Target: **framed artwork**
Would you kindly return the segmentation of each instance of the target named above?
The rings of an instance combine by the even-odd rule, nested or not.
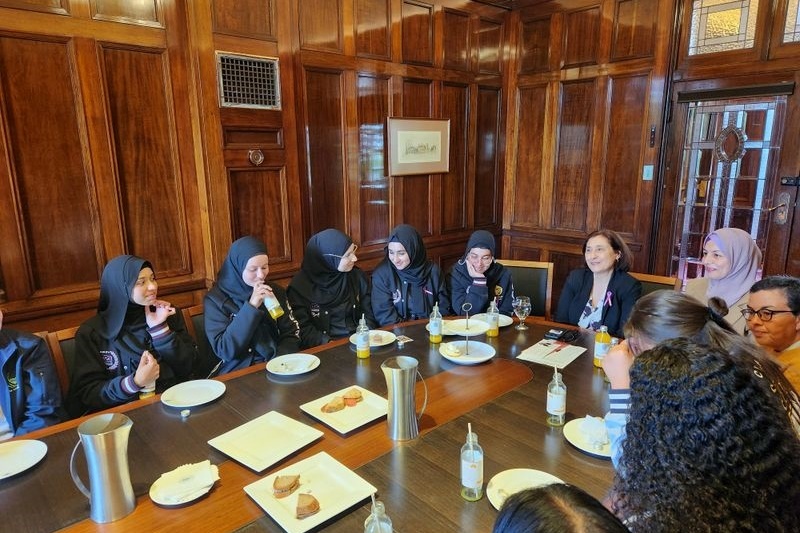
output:
[[[449,145],[450,119],[406,118],[395,118],[389,117],[388,122],[389,152],[389,174],[394,176],[407,175],[444,173],[449,171]]]

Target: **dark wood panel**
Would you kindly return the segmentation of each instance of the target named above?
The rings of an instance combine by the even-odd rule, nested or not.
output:
[[[612,61],[641,57],[648,57],[653,56],[656,36],[656,21],[658,10],[658,3],[650,0],[617,0],[612,41],[611,56]]]
[[[539,213],[541,209],[542,163],[541,153],[544,149],[544,143],[547,95],[547,85],[519,89],[517,100],[518,109],[517,130],[517,155],[513,186],[515,194],[513,196],[513,212],[511,222],[512,226],[519,226],[532,229],[540,226]]]
[[[25,10],[63,14],[70,14],[69,0],[0,0],[0,7],[5,7]]]
[[[342,39],[341,0],[304,0],[296,4],[299,14],[299,24],[300,46],[304,48],[342,52]]]
[[[402,54],[403,62],[412,64],[433,65],[434,44],[433,39],[434,33],[433,6],[427,3],[410,0],[404,0],[402,7]]]
[[[291,206],[287,193],[286,173],[284,168],[260,168],[256,169],[234,169],[229,171],[234,237],[238,238],[247,235],[253,235],[262,239],[267,246],[271,265],[290,262],[292,258],[290,240],[291,230]]]
[[[442,32],[444,60],[443,64],[444,68],[465,71],[469,70],[469,54],[470,44],[469,40],[470,18],[469,14],[464,12],[448,8],[443,9],[444,28],[447,30]]]
[[[479,20],[476,40],[477,42],[477,51],[478,71],[484,73],[494,73],[498,74],[502,72],[503,58],[503,23],[481,18]]]
[[[480,87],[478,91],[477,106],[475,161],[475,176],[474,213],[473,219],[476,227],[499,224],[500,205],[502,198],[502,189],[503,177],[500,173],[499,149],[502,135],[500,114],[502,102],[501,91],[495,88]]]
[[[610,78],[610,104],[606,156],[606,163],[603,175],[603,198],[601,214],[601,226],[625,233],[636,234],[640,233],[638,213],[639,186],[641,182],[640,158],[645,130],[643,122],[647,116],[647,97],[650,81],[648,74],[639,76],[615,77]]]
[[[600,32],[600,7],[592,7],[587,9],[572,12],[565,15],[563,62],[563,67],[570,67],[597,63]]]
[[[126,240],[129,252],[150,260],[160,274],[167,276],[187,273],[191,271],[188,237],[181,183],[181,169],[177,158],[174,120],[175,111],[171,96],[166,56],[164,51],[131,50],[107,47],[101,53],[114,147],[114,151]]]
[[[11,175],[3,179],[2,222],[2,261],[8,299],[28,299],[35,291],[69,287],[99,280],[99,260],[95,244],[96,210],[90,199],[95,194],[88,180],[89,170],[82,153],[86,140],[75,103],[77,98],[71,72],[72,59],[67,44],[18,38],[0,38],[0,83],[3,109],[0,116],[4,121]],[[6,189],[9,183],[16,183],[16,193]],[[3,167],[0,176],[7,174]],[[16,232],[19,225],[22,235]]]
[[[311,233],[316,233],[331,226],[345,230],[348,226],[345,210],[344,191],[343,126],[343,81],[341,72],[320,71],[308,69],[305,73],[305,95],[307,130],[305,151],[308,164],[308,179],[310,194]]]
[[[267,148],[278,149],[284,147],[283,131],[279,129],[264,129],[253,126],[249,128],[241,127],[242,128],[230,127],[224,128],[224,142],[226,148],[240,147],[255,148]]]
[[[256,39],[273,40],[275,35],[275,5],[274,0],[211,0],[213,32],[241,36]]]
[[[559,119],[553,205],[553,227],[561,229],[570,229],[584,231],[586,228],[589,197],[589,180],[592,163],[591,155],[594,108],[597,97],[595,80],[591,80],[565,83],[561,85],[561,111]]]
[[[355,0],[355,35],[356,53],[360,56],[388,59],[390,55],[391,35],[391,23],[390,0]]]
[[[371,244],[385,242],[389,234],[389,179],[384,157],[386,153],[386,118],[390,113],[390,79],[386,77],[359,75],[357,79],[357,103],[358,109],[360,220],[368,222],[361,225],[361,245],[365,246]]]
[[[398,180],[396,187],[398,184],[402,191],[403,200],[399,202],[399,222],[413,225],[422,236],[432,235],[431,207],[433,198],[431,178],[428,174],[417,176],[406,176],[392,179]]]
[[[442,118],[450,118],[450,170],[442,178],[441,212],[442,232],[448,232],[467,228],[467,223],[468,187],[467,180],[468,160],[469,106],[469,95],[468,86],[445,83],[442,88],[441,94]]]
[[[139,24],[150,26],[163,26],[163,20],[158,0],[141,0],[134,2],[123,0],[90,0],[89,2],[92,18],[99,20],[113,21],[117,23]]]
[[[432,116],[432,97],[433,84],[431,80],[404,79],[402,85],[402,97],[403,117],[423,117],[428,118]]]
[[[526,21],[520,24],[520,29],[521,35],[519,49],[519,74],[525,73],[544,72],[549,71],[550,55],[550,30],[551,20],[549,16],[548,18]]]

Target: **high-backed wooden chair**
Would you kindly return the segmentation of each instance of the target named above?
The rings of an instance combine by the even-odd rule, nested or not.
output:
[[[553,262],[499,259],[496,261],[511,271],[515,295],[529,296],[531,300],[531,316],[537,316],[544,317],[549,320],[551,316],[551,303],[553,279]]]
[[[641,273],[629,272],[630,275],[641,282],[642,286],[642,296],[658,290],[672,290],[681,291],[681,281],[679,278]]]
[[[78,329],[78,326],[74,327],[47,333],[46,340],[49,348],[56,368],[63,397],[66,397],[69,390],[70,382],[73,374],[75,361],[75,335]]]
[[[204,308],[202,303],[181,310],[186,328],[190,335],[195,339],[198,349],[198,361],[195,367],[194,373],[196,378],[205,378],[215,376],[221,365],[221,360],[215,355],[206,335],[204,323]]]

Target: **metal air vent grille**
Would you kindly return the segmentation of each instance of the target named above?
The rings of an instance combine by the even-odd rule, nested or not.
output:
[[[220,106],[225,107],[241,107],[263,109],[281,109],[278,59],[266,58],[225,53],[217,53],[217,64],[220,100]]]

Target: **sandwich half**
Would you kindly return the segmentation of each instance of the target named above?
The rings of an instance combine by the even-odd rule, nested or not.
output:
[[[276,498],[283,498],[288,496],[294,492],[299,486],[300,475],[278,475],[273,482],[273,493]]]
[[[310,494],[304,493],[299,493],[296,510],[296,519],[302,519],[315,514],[320,510],[320,505],[318,500]]]

